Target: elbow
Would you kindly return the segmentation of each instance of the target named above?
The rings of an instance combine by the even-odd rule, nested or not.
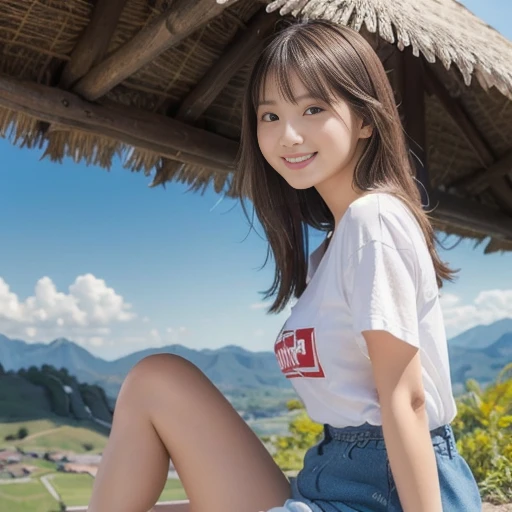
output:
[[[412,411],[419,414],[423,413],[426,409],[426,401],[425,394],[422,392],[415,393],[407,392],[398,393],[396,392],[390,396],[388,400],[380,400],[381,407],[387,410],[391,411],[395,414],[407,411]]]
[[[413,395],[412,395],[410,399],[410,404],[413,411],[417,412],[421,412],[425,411],[426,405],[426,399],[424,393],[418,393]]]

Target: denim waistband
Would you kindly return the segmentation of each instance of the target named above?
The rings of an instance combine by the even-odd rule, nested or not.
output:
[[[339,428],[324,423],[324,433],[326,438],[330,438],[342,441],[354,442],[360,440],[380,440],[384,439],[383,430],[381,425],[373,425],[366,423],[357,427],[352,426]],[[451,425],[447,424],[430,431],[430,434],[432,438],[440,437],[444,439],[453,439],[453,431]]]

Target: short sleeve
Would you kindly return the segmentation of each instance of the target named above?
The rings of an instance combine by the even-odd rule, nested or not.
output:
[[[367,243],[353,254],[345,267],[343,274],[344,293],[350,308],[353,326],[357,342],[364,355],[368,357],[367,347],[362,332],[368,330],[384,330],[415,347],[419,347],[416,283],[416,271],[415,252],[407,249],[400,249],[375,240]]]

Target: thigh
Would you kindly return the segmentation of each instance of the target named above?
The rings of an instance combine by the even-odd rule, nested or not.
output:
[[[190,501],[190,512],[257,512],[281,505],[291,494],[289,482],[260,440],[221,393],[195,365],[180,357],[166,354],[147,357],[133,368],[125,385],[133,387],[150,416],[151,421],[167,449]]]

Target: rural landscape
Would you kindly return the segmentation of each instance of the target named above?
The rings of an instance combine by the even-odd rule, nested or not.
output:
[[[117,394],[124,378],[133,365],[147,355],[159,352],[178,354],[192,361],[208,375],[267,446],[282,469],[292,476],[300,469],[305,450],[320,438],[321,427],[309,420],[289,383],[280,373],[273,352],[252,352],[236,346],[227,346],[221,349],[197,351],[178,345],[139,352],[110,362],[97,358],[70,340],[58,339],[49,344],[35,344],[0,336],[0,510],[11,512],[44,512],[70,510],[87,505],[93,482],[108,436]],[[512,319],[504,319],[488,325],[477,326],[449,340],[452,375],[459,411],[453,426],[460,451],[464,453],[478,480],[483,496],[489,504],[503,504],[512,501],[512,366]],[[187,499],[171,462],[167,482],[160,498],[162,502]]]
[[[429,215],[420,223],[430,250],[439,251],[435,264],[450,363],[450,372],[458,413],[452,424],[459,451],[474,473],[486,512],[512,512],[512,28],[512,1],[492,0],[0,0],[0,204],[0,512],[85,512],[115,418],[116,402],[127,375],[140,360],[157,353],[175,354],[192,362],[216,385],[290,479],[301,470],[306,450],[321,438],[323,427],[311,420],[290,382],[281,372],[273,350],[274,339],[291,313],[291,299],[303,293],[310,250],[336,231],[357,189],[392,191]],[[171,460],[158,503],[151,512],[189,512],[186,493]],[[270,76],[307,79],[310,98],[285,86],[286,105],[268,88]],[[290,25],[314,19],[322,37],[304,34]],[[231,495],[213,485],[218,509],[232,509]],[[148,472],[129,450],[130,464],[115,466],[132,469],[136,480]],[[400,271],[387,290],[413,289]],[[126,444],[150,453],[149,445],[131,443],[144,437],[135,428]],[[321,306],[329,325],[337,310],[325,300]],[[264,52],[269,36],[291,30]],[[424,325],[429,325],[438,303],[431,300]],[[412,265],[416,279],[427,274],[422,265]],[[344,275],[333,263],[332,282]],[[373,247],[364,235],[361,247]],[[319,285],[319,298],[329,297]]]

